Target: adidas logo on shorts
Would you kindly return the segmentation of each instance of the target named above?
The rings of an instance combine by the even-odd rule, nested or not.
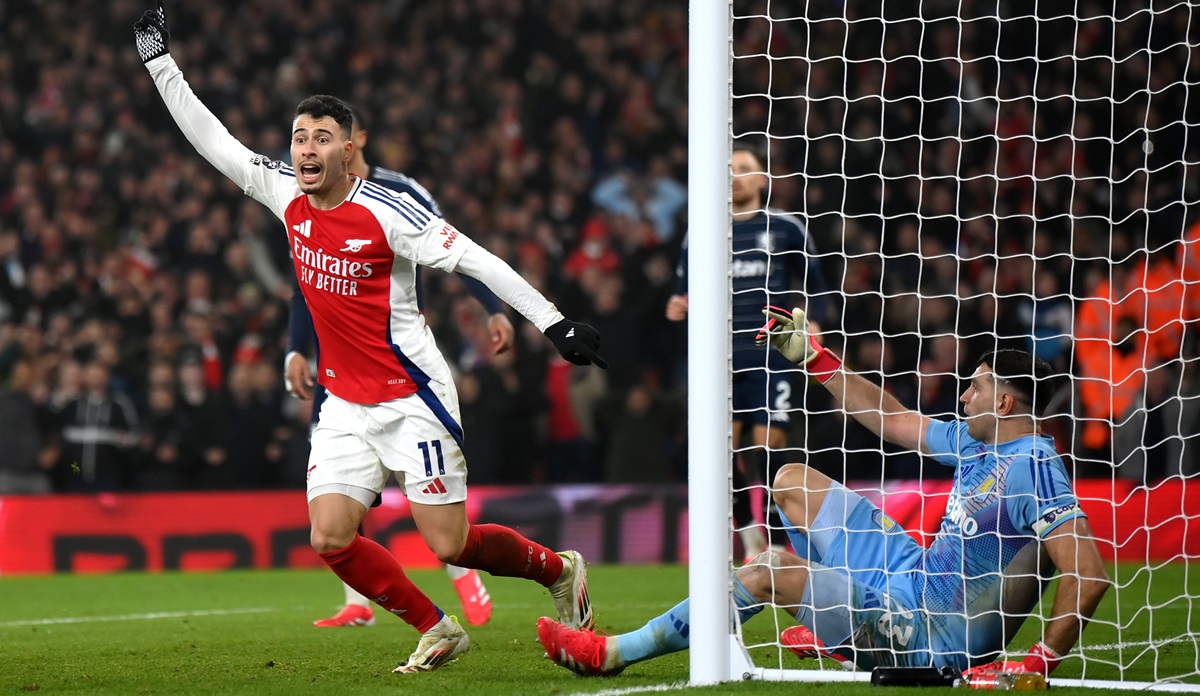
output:
[[[435,495],[448,493],[446,488],[439,478],[435,478],[432,483],[421,490],[421,493],[427,495]]]

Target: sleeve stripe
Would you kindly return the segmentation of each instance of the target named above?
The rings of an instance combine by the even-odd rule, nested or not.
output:
[[[382,203],[404,217],[410,224],[419,229],[423,229],[426,225],[419,222],[411,215],[399,206],[399,202],[375,191],[369,187],[364,186],[361,193],[366,197],[376,201]]]
[[[413,215],[420,219],[421,223],[417,226],[422,228],[426,226],[430,220],[428,213],[417,206],[413,205],[407,201],[401,199],[399,202],[401,206],[407,210]]]

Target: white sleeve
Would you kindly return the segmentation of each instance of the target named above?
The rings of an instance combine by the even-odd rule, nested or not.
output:
[[[169,111],[182,132],[201,155],[240,187],[245,194],[264,204],[281,220],[289,202],[300,194],[290,167],[253,152],[237,140],[195,95],[171,56],[168,54],[147,62],[146,66]]]
[[[477,279],[487,285],[490,290],[525,317],[542,332],[564,318],[557,308],[506,263],[481,246],[473,242],[466,245],[454,270]]]

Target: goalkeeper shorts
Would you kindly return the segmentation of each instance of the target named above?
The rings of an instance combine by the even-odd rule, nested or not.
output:
[[[923,575],[920,571],[924,550],[909,534],[866,498],[834,481],[808,533],[798,529],[781,513],[781,520],[797,553],[809,560],[810,572],[797,618],[828,647],[853,659],[860,668],[869,669],[878,665],[929,665],[931,657],[927,617],[921,607],[917,585]]]

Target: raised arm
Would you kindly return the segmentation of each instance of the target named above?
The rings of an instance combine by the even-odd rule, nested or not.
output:
[[[789,360],[804,368],[823,385],[841,404],[844,411],[867,429],[886,440],[907,449],[928,453],[923,437],[931,419],[905,407],[889,393],[860,375],[846,370],[838,357],[817,342],[810,334],[804,311],[795,307],[792,312],[774,307],[764,309],[769,321],[756,338],[756,344],[764,345],[769,341]]]
[[[146,11],[134,26],[136,47],[166,106],[182,132],[201,155],[252,197],[269,206],[280,219],[287,201],[295,195],[294,176],[290,182],[280,180],[283,164],[252,152],[235,138],[195,95],[169,52],[169,34],[164,6],[160,2],[156,11]]]

